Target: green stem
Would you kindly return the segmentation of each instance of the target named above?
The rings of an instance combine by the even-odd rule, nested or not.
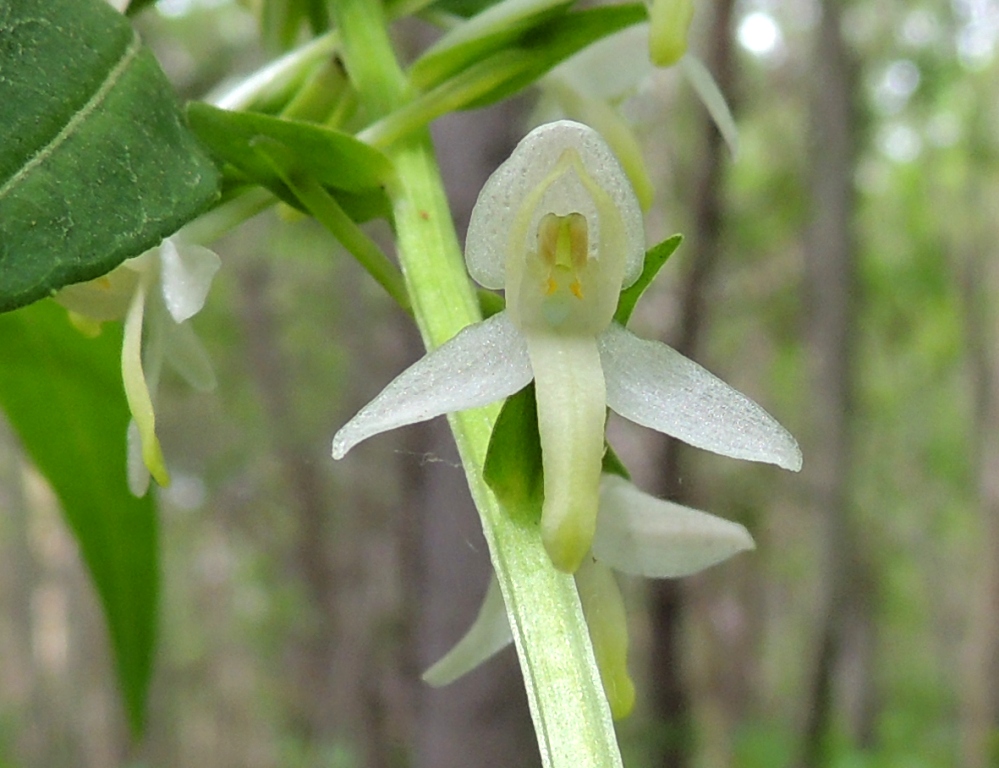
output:
[[[573,577],[556,571],[545,552],[537,525],[520,524],[500,506],[483,479],[482,471],[491,432],[500,407],[496,405],[451,415],[449,419],[474,500],[479,511],[492,560],[510,617],[544,765],[551,768],[614,768],[622,764],[610,715]],[[390,192],[393,200],[400,259],[418,326],[428,349],[438,346],[481,317],[474,290],[469,282],[428,133],[424,129],[388,149],[398,176]],[[407,84],[390,45],[381,4],[372,0],[340,0],[332,5],[343,40],[346,65],[371,119],[376,119],[407,103]]]
[[[254,149],[268,163],[314,218],[336,237],[339,242],[355,257],[362,266],[404,310],[409,311],[409,296],[401,273],[379,247],[347,214],[332,195],[328,193],[318,181],[306,174],[290,172],[288,158],[281,156],[288,151],[279,143],[261,137],[256,140]]]
[[[363,130],[356,136],[363,141],[382,148],[427,125],[435,119],[449,112],[458,110],[493,91],[527,71],[531,65],[530,59],[522,53],[510,51],[498,54],[476,64],[440,85],[408,102]]]

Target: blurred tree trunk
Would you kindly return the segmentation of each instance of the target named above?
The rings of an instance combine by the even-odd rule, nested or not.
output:
[[[995,307],[995,298],[999,293],[999,271],[991,241],[992,233],[981,223],[990,221],[988,185],[970,179],[966,182],[967,202],[959,209],[968,213],[958,218],[960,230],[953,240],[967,239],[970,232],[976,241],[954,249],[968,251],[963,261],[963,292],[968,353],[973,393],[973,456],[976,463],[978,503],[982,534],[976,579],[971,588],[971,611],[963,652],[963,678],[959,687],[961,711],[961,764],[970,768],[985,768],[996,765],[996,733],[999,728],[999,696],[995,684],[999,670],[999,560],[995,557],[999,549],[999,345],[999,314]]]
[[[803,474],[819,529],[818,575],[820,586],[817,643],[817,657],[806,685],[805,716],[801,761],[807,767],[826,763],[824,747],[841,697],[846,696],[846,724],[852,738],[862,743],[870,739],[875,698],[870,670],[873,640],[865,564],[850,522],[852,375],[855,306],[854,171],[857,119],[854,105],[856,76],[842,36],[839,3],[827,1],[824,5],[814,53],[811,106],[811,223],[806,234],[805,283],[808,346],[811,371],[811,441],[807,444]],[[861,670],[848,678],[854,682],[854,691],[837,687],[849,669]]]
[[[398,586],[391,581],[398,572],[393,536],[395,532],[383,504],[384,493],[369,494],[362,476],[350,487],[339,487],[335,499],[328,468],[321,459],[328,456],[329,435],[317,440],[315,428],[292,393],[294,387],[281,317],[274,306],[272,269],[267,260],[246,260],[240,267],[241,321],[245,332],[248,366],[263,404],[279,472],[283,502],[295,519],[293,538],[284,552],[286,570],[301,586],[308,602],[305,621],[287,642],[293,726],[306,749],[318,756],[333,743],[357,751],[361,764],[375,768],[391,765],[410,729],[404,698],[399,694],[397,652],[399,638],[390,636],[396,624]],[[356,322],[351,334],[365,350],[380,348],[371,337],[382,327],[368,307],[359,306],[364,292],[348,284],[351,278],[343,277],[338,286],[342,297],[353,296],[349,317],[366,318],[371,322]],[[359,373],[379,368],[379,355],[353,358],[351,382],[375,378]],[[394,487],[391,479],[378,478],[379,491]]]
[[[23,727],[16,736],[11,751],[23,764],[44,763],[48,741],[53,737],[32,652],[32,622],[31,599],[41,571],[34,557],[29,534],[29,512],[22,481],[23,459],[15,436],[0,415],[0,556],[0,614],[5,619],[0,626],[0,681],[3,687],[3,716]]]
[[[655,764],[668,768],[683,768],[691,763],[693,744],[691,705],[681,667],[681,630],[684,594],[681,582],[673,579],[651,582],[649,593],[650,620],[652,629],[650,683],[652,694],[652,713],[656,727],[664,729],[662,746]],[[690,240],[692,247],[686,256],[691,262],[681,290],[681,311],[672,344],[681,353],[696,359],[706,317],[705,294],[720,254],[722,157],[726,150],[719,133],[705,113],[702,132],[707,137],[700,165],[696,170]],[[717,0],[706,38],[705,63],[714,76],[722,92],[730,97],[733,92],[734,74],[731,26],[734,0]],[[662,444],[660,484],[656,491],[660,496],[689,504],[692,488],[681,483],[687,449],[678,440],[666,439]]]

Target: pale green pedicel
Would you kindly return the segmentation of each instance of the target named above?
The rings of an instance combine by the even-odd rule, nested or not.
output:
[[[591,546],[596,525],[605,406],[637,422],[714,452],[798,470],[802,458],[793,437],[760,407],[693,362],[660,343],[643,341],[611,321],[619,293],[640,275],[645,245],[640,209],[626,176],[601,137],[586,125],[561,120],[534,129],[486,183],[473,210],[466,243],[466,259],[471,277],[487,288],[505,288],[508,309],[483,323],[469,327],[406,370],[335,435],[332,455],[338,459],[360,441],[385,430],[491,402],[513,394],[533,378],[536,384],[544,474],[542,536],[553,563],[562,570],[575,572]]]

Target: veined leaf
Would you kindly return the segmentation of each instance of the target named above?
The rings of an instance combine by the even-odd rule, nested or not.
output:
[[[489,6],[445,35],[413,64],[409,73],[411,82],[418,88],[427,88],[459,73],[472,64],[507,46],[541,24],[564,13],[576,0],[505,0]]]
[[[0,317],[0,403],[28,455],[54,488],[99,595],[110,635],[119,682],[134,735],[142,730],[157,632],[159,578],[157,521],[153,493],[139,499],[129,493],[126,477],[126,431],[129,415],[122,389],[120,366],[121,328],[107,327],[97,339],[86,339],[68,323],[66,311],[49,301]]]
[[[392,173],[391,162],[383,153],[348,134],[313,123],[274,117],[257,113],[228,111],[202,103],[191,103],[188,108],[188,117],[192,128],[206,145],[222,160],[232,164],[254,181],[270,184],[278,178],[274,169],[262,159],[251,143],[260,136],[272,139],[287,147],[297,161],[297,170],[308,173],[322,184],[338,189],[358,193],[381,187]]]
[[[217,197],[218,172],[184,125],[171,88],[151,53],[143,47],[126,19],[101,0],[9,0],[0,5],[0,197],[0,312],[30,303],[67,284],[101,276],[127,258],[144,252],[194,217]]]

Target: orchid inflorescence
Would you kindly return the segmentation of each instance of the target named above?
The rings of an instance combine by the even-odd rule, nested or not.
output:
[[[596,527],[607,406],[626,418],[699,447],[732,457],[772,463],[795,471],[801,467],[801,454],[792,436],[757,404],[663,343],[641,339],[612,320],[620,293],[640,276],[645,249],[642,215],[628,179],[604,141],[591,128],[571,121],[556,121],[533,130],[486,183],[473,210],[466,240],[466,261],[471,276],[485,288],[505,289],[507,310],[467,328],[403,372],[334,436],[333,456],[340,459],[357,443],[380,432],[454,411],[481,406],[516,393],[534,379],[544,479],[541,533],[553,564],[574,573],[591,547]]]
[[[604,686],[615,718],[630,712],[635,692],[626,668],[627,634],[623,602],[610,568],[654,578],[684,576],[754,546],[751,535],[739,524],[645,494],[620,475],[604,472],[606,409],[695,446],[735,458],[766,462],[797,471],[803,459],[794,438],[758,405],[667,345],[639,338],[614,321],[619,295],[641,276],[645,252],[642,213],[627,176],[602,138],[586,125],[566,120],[540,126],[528,135],[486,183],[472,212],[464,253],[469,273],[482,287],[505,290],[506,310],[467,328],[405,370],[333,437],[333,457],[340,459],[356,444],[383,431],[507,398],[534,381],[543,482],[539,532],[554,567],[574,574]],[[511,641],[512,633],[495,579],[469,633],[424,676],[429,683],[442,686],[479,664]]]

